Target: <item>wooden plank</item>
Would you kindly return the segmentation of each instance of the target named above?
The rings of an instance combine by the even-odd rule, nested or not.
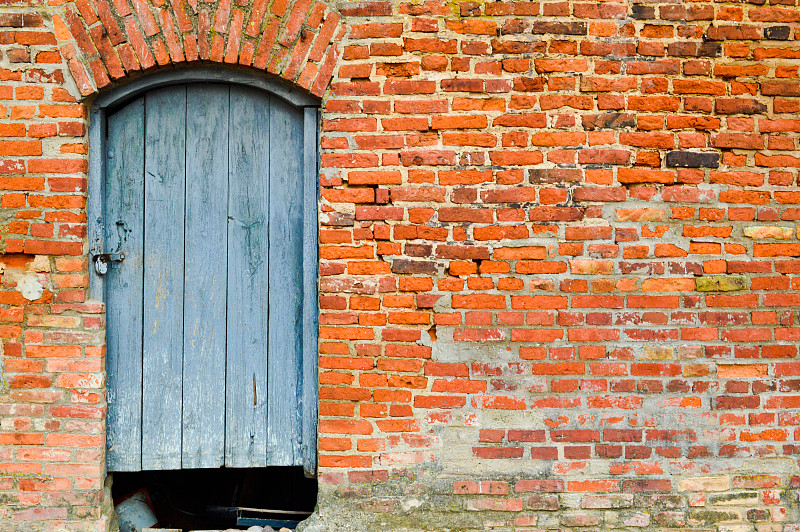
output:
[[[226,433],[225,462],[227,467],[261,467],[267,464],[266,451],[268,396],[267,391],[267,332],[269,265],[269,169],[270,151],[268,126],[271,118],[268,95],[255,89],[233,86],[231,90],[230,106],[229,156],[228,251],[228,272],[226,406]]]
[[[302,335],[302,393],[301,397],[302,439],[301,449],[304,472],[307,477],[315,477],[317,465],[318,372],[318,294],[317,290],[318,268],[318,178],[319,174],[317,150],[318,140],[318,117],[316,108],[305,108],[304,114],[303,191],[304,213],[303,224],[303,302]]]
[[[270,126],[270,209],[269,232],[270,249],[269,292],[269,381],[270,407],[268,413],[268,464],[278,466],[300,464],[301,414],[299,401],[301,377],[303,275],[303,183],[304,111],[273,97]]]
[[[89,155],[87,202],[86,206],[88,238],[90,258],[104,252],[105,242],[104,211],[106,164],[106,153],[107,123],[105,110],[92,105],[89,118]],[[93,267],[89,267],[89,274],[90,278],[89,293],[91,299],[104,301],[104,278],[96,273]]]
[[[108,118],[109,136],[105,153],[107,172],[105,177],[104,224],[104,250],[108,252],[125,252],[125,261],[110,267],[104,283],[107,321],[106,335],[107,353],[106,361],[108,402],[107,433],[107,464],[110,471],[137,471],[141,469],[142,343],[143,222],[144,172],[144,98],[139,98]]]
[[[185,86],[174,86],[147,92],[146,97],[145,140],[145,231],[143,354],[143,390],[142,469],[177,469],[181,467],[181,431],[182,385],[184,235],[186,90]]]
[[[226,317],[226,274],[228,175],[228,124],[229,86],[217,84],[195,84],[187,86],[185,259],[184,288],[183,405],[182,468],[221,467],[224,463],[225,415]]]

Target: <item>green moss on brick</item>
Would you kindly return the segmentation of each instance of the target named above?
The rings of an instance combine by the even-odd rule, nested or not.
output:
[[[725,292],[734,291],[746,290],[748,287],[747,277],[739,275],[723,275],[721,276],[710,276],[700,277],[696,279],[696,290],[702,292],[721,291]]]

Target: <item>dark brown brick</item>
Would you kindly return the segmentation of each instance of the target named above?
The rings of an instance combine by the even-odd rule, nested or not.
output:
[[[565,22],[550,22],[538,21],[533,24],[532,33],[537,34],[577,35],[587,35],[587,24],[583,22],[563,23]]]
[[[437,263],[429,261],[418,261],[402,259],[397,259],[392,262],[392,272],[396,274],[427,274],[432,275],[437,273]]]
[[[720,153],[697,152],[685,151],[669,151],[666,157],[666,166],[671,167],[704,168],[719,168]]]

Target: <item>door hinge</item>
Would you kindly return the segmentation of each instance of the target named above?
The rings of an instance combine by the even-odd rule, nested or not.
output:
[[[116,262],[120,262],[124,261],[125,257],[124,253],[105,253],[93,255],[93,258],[95,270],[98,275],[104,275],[108,272],[109,263]]]

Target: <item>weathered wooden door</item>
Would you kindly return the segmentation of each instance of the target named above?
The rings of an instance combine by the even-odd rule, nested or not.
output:
[[[316,268],[317,246],[309,221],[316,218],[316,184],[308,184],[309,164],[316,166],[316,149],[308,142],[311,134],[316,138],[316,119],[310,121],[308,112],[260,89],[230,84],[189,83],[158,88],[145,93],[106,116],[105,169],[101,230],[104,252],[95,259],[103,276],[103,290],[107,308],[107,357],[108,391],[107,463],[110,470],[124,471],[280,465],[310,465],[316,449],[308,401],[317,401],[304,392],[303,357],[316,354],[315,340],[308,327],[317,309],[308,292],[309,270]]]

